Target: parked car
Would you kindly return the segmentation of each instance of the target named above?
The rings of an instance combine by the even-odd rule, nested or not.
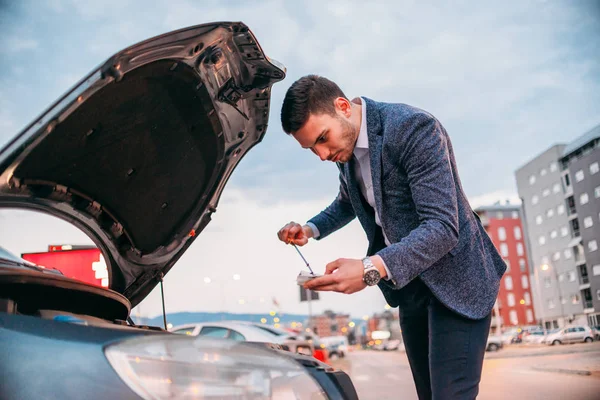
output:
[[[336,357],[343,358],[348,352],[348,338],[345,336],[331,336],[327,337],[320,337],[321,342],[325,344],[329,352],[329,357]]]
[[[598,341],[600,341],[600,325],[599,325],[592,327],[592,329],[594,333],[594,339]]]
[[[537,330],[535,331],[527,332],[527,333],[523,335],[523,342],[529,344],[539,344],[543,341],[545,336],[545,332],[541,330]]]
[[[270,343],[281,345],[283,349],[297,353],[312,356],[314,353],[314,347],[312,343],[307,340],[301,340],[289,335],[278,335],[260,326],[240,321],[215,321],[210,322],[180,325],[170,329],[171,332],[190,336],[201,336],[251,342]]]
[[[502,348],[503,348],[503,342],[502,337],[489,334],[486,347],[486,351],[497,351]]]
[[[101,251],[109,279],[107,288],[87,284],[47,270],[12,255],[0,254],[0,363],[3,371],[0,398],[25,400],[42,398],[81,399],[251,398],[256,399],[289,398],[358,398],[348,375],[310,357],[281,350],[278,346],[173,334],[161,328],[135,325],[129,312],[152,291],[209,223],[228,178],[246,153],[263,139],[268,122],[271,86],[285,77],[285,69],[265,55],[252,32],[242,23],[217,22],[184,29],[149,39],[115,54],[76,85],[0,150],[0,207],[22,208],[46,213],[70,222],[88,235]]]
[[[562,328],[555,331],[546,335],[542,342],[542,343],[552,345],[557,345],[571,343],[594,342],[594,333],[590,327],[586,326],[567,326],[569,327]]]

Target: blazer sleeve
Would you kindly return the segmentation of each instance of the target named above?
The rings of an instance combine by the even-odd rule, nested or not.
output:
[[[436,119],[426,113],[415,113],[398,127],[401,146],[397,146],[399,165],[406,173],[412,197],[419,220],[419,225],[400,241],[392,244],[377,253],[384,261],[390,270],[398,288],[404,286],[445,255],[458,244],[459,230],[457,193],[446,132]]]
[[[353,220],[356,216],[349,197],[347,185],[343,173],[340,171],[339,179],[340,183],[340,187],[338,195],[329,206],[314,217],[308,221],[316,226],[319,232],[319,236],[314,238],[317,240],[323,239],[332,233],[343,227]]]

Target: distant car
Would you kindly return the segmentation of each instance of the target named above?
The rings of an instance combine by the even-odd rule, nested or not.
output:
[[[523,342],[529,344],[539,344],[543,341],[545,336],[545,332],[540,330],[541,331],[533,331],[526,333],[523,337]]]
[[[594,333],[590,327],[586,326],[570,326],[563,328],[559,329],[545,336],[542,343],[550,345],[557,345],[571,343],[594,342]]]
[[[600,325],[599,325],[592,327],[592,329],[594,333],[594,339],[598,341],[600,341]]]
[[[108,278],[107,288],[84,283],[0,251],[0,335],[1,399],[171,399],[175,398],[316,399],[358,398],[348,375],[310,357],[283,351],[278,346],[172,334],[160,328],[135,325],[129,312],[150,294],[210,223],[228,179],[246,154],[264,139],[268,123],[272,84],[285,78],[285,68],[265,55],[254,34],[242,22],[214,22],[182,29],[145,40],[111,56],[32,121],[0,150],[0,207],[34,211],[66,221],[88,235],[104,256],[94,272]],[[196,292],[194,301],[211,302],[209,297]],[[2,221],[0,230],[19,232]],[[69,74],[71,65],[65,62],[60,73]],[[18,111],[29,115],[38,111],[26,108]],[[58,51],[59,43],[48,51]],[[98,39],[90,38],[88,46]]]
[[[345,336],[331,336],[329,337],[320,337],[321,342],[325,344],[329,352],[330,357],[335,357],[344,358],[348,351],[348,338]]]
[[[389,340],[385,343],[384,350],[389,351],[393,351],[400,350],[404,349],[404,344],[401,340],[395,339],[391,339],[393,340]]]
[[[228,339],[240,341],[260,342],[282,344],[287,340],[287,336],[278,336],[254,326],[234,321],[217,321],[211,322],[188,324],[176,326],[170,329],[171,332],[191,336],[201,336]]]
[[[486,347],[486,351],[497,351],[503,347],[503,342],[501,336],[489,335],[488,338]]]

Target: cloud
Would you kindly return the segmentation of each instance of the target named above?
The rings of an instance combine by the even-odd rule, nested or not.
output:
[[[16,52],[20,51],[36,49],[39,45],[38,41],[32,39],[24,38],[14,37],[10,38],[6,41],[7,47],[6,49],[11,52]]]

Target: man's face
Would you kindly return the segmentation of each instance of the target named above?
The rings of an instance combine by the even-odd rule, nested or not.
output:
[[[358,130],[352,123],[350,117],[351,110],[341,110],[336,107],[336,115],[322,114],[311,114],[303,127],[293,134],[294,138],[298,141],[303,148],[309,149],[319,157],[322,161],[326,161],[346,163],[351,159],[358,134]]]

